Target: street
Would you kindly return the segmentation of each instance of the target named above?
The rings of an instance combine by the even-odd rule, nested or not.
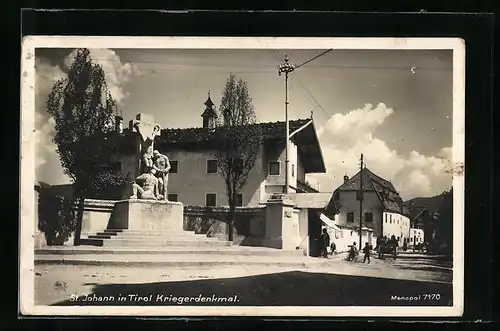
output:
[[[342,254],[333,256],[320,266],[297,268],[262,266],[226,266],[207,268],[114,267],[58,265],[36,265],[35,270],[35,305],[179,305],[166,297],[221,297],[238,299],[220,303],[189,303],[193,304],[213,304],[256,306],[282,306],[286,305],[307,306],[343,306],[347,305],[368,306],[392,306],[403,305],[426,306],[443,306],[452,305],[452,263],[415,254],[400,257],[395,261],[389,258],[382,260],[372,257],[371,264],[345,261]],[[143,298],[162,298],[161,300],[145,301],[131,300],[138,297]],[[127,296],[132,299],[119,302],[113,299]],[[114,300],[100,300],[103,298],[111,298]]]

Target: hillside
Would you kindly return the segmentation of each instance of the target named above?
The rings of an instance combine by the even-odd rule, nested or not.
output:
[[[441,194],[431,197],[417,197],[409,200],[404,203],[409,207],[410,210],[426,208],[430,214],[438,213],[442,205],[446,195],[450,192],[445,191]]]

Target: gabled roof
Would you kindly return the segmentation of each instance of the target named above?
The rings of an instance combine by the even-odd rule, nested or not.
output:
[[[311,118],[305,119],[289,120],[289,132],[290,134],[310,123],[305,128],[293,136],[291,139],[298,147],[298,151],[307,162],[304,162],[304,169],[306,173],[325,173],[326,169],[323,157],[314,125]],[[189,145],[199,148],[205,148],[204,143],[212,143],[220,139],[220,134],[217,129],[209,129],[201,127],[194,128],[162,129],[160,135],[155,142],[160,148],[171,149],[176,149],[185,148]],[[265,140],[285,140],[286,125],[283,120],[278,122],[266,122],[253,124],[260,127],[260,130]]]
[[[363,180],[363,191],[368,192],[375,192],[379,198],[383,205],[385,210],[388,211],[400,213],[405,215],[409,214],[408,208],[403,202],[399,194],[391,182],[386,180],[370,171],[368,168],[363,168],[363,170],[354,175],[337,188],[334,192],[327,208],[327,212],[331,213],[336,211],[338,213],[338,203],[336,197],[338,192],[347,191],[359,191],[361,184],[361,175]]]
[[[392,183],[375,174],[365,167],[363,170],[363,190],[368,191],[379,190],[386,189],[394,193],[398,193]],[[337,188],[337,191],[345,191],[360,190],[361,171],[360,171]]]
[[[215,140],[219,138],[220,136],[217,129],[213,130],[208,130],[202,127],[194,127],[192,128],[179,128],[175,129],[171,128],[161,130],[161,134],[159,138],[163,143],[170,145],[179,145],[191,143],[195,143]],[[263,135],[266,139],[281,138],[285,138],[285,122],[266,122],[264,123],[259,123],[253,124],[259,126]],[[305,124],[310,120],[308,119],[301,119],[297,120],[289,120],[290,132],[291,133]]]

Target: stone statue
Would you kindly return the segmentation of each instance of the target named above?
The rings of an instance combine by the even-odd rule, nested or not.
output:
[[[135,128],[142,138],[141,147],[141,159],[142,163],[140,173],[144,173],[146,167],[153,167],[153,148],[154,138],[158,135],[160,131],[160,125],[155,125],[151,133],[152,134],[148,136],[146,132],[142,132],[140,126],[140,121],[133,124]]]
[[[134,182],[132,187],[133,191],[132,195],[129,199],[139,199],[162,200],[163,197],[159,192],[158,178],[155,176],[156,170],[152,167],[145,167],[145,172],[137,177]]]
[[[156,172],[156,176],[158,179],[159,194],[163,196],[163,200],[168,201],[167,196],[168,174],[171,167],[167,156],[162,154],[157,150],[154,150],[153,155],[153,168]]]

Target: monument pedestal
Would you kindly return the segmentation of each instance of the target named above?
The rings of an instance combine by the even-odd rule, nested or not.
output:
[[[292,221],[294,208],[294,202],[286,195],[274,195],[266,202],[266,216],[265,237],[262,246],[286,250],[291,250],[295,249],[295,239],[289,230],[292,225]]]
[[[119,229],[139,230],[162,231],[183,231],[183,204],[178,202],[138,199],[130,199],[126,200],[116,201],[112,217],[108,228]]]

